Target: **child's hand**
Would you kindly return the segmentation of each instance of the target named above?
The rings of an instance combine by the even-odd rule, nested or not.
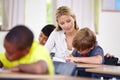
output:
[[[68,62],[70,62],[74,63],[74,59],[73,58],[75,57],[69,56],[68,56],[64,59]]]
[[[70,56],[69,58],[68,56],[64,59],[68,62],[70,62],[71,58],[70,60]]]
[[[6,68],[6,70],[9,70],[15,72],[19,72],[20,71],[19,67],[14,67],[10,68]]]

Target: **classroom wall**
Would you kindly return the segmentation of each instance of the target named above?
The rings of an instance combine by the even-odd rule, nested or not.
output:
[[[46,25],[46,14],[47,16],[46,11],[47,7],[46,6],[46,0],[26,0],[25,9],[26,10],[25,13],[25,25],[29,26],[29,27],[33,32],[35,36],[35,39],[38,39],[40,32],[43,26]]]
[[[120,21],[119,23],[120,19],[120,12],[102,12],[102,10],[100,10],[99,19],[99,34],[97,35],[98,41],[99,44],[101,44],[99,45],[103,47],[105,53],[109,52],[110,53],[114,55],[119,57],[120,59],[120,54],[119,56],[120,50],[120,39],[119,35],[120,31]],[[4,50],[3,45],[3,39],[5,35],[7,32],[0,32],[0,52]],[[30,28],[35,32],[36,38],[37,39],[39,31],[41,25],[33,27]],[[44,22],[40,24],[44,25],[43,24],[45,23],[43,19],[42,21]],[[33,23],[32,25],[34,25]]]
[[[3,42],[5,36],[7,32],[8,31],[0,31],[0,52],[4,51]]]
[[[99,29],[98,40],[100,44],[103,48],[106,54],[108,52],[114,55],[119,57],[120,59],[120,54],[119,56],[120,52],[120,36],[119,38],[120,30],[120,21],[119,23],[120,19],[120,12],[102,12],[101,10],[99,18]]]
[[[101,0],[99,0],[99,23],[98,21],[99,25],[99,34],[97,36],[99,43],[103,48],[106,55],[106,53],[114,54],[112,55],[119,57],[120,59],[120,54],[119,56],[120,52],[120,44],[119,46],[120,42],[120,36],[119,38],[120,29],[120,21],[119,23],[120,17],[120,12],[105,11],[102,11],[102,4]]]
[[[46,0],[25,0],[25,4],[26,2],[25,7],[25,11],[26,9],[25,14],[25,25],[26,25],[32,30],[34,34],[35,40],[38,40],[38,37],[42,28],[42,26],[43,28],[45,24],[46,26]],[[6,36],[7,31],[0,31],[0,52],[4,50],[3,45],[3,41],[5,34]]]

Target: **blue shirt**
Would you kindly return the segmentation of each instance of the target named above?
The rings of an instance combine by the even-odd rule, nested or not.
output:
[[[96,56],[97,55],[101,55],[102,57],[102,63],[104,63],[104,52],[102,48],[100,46],[96,45],[95,46],[87,55],[86,53],[86,57]],[[82,57],[83,55],[78,52],[77,52],[75,49],[72,53],[74,57]]]

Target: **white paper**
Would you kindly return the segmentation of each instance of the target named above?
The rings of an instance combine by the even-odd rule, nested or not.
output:
[[[65,60],[57,57],[53,57],[53,61],[55,61],[66,62]]]
[[[9,70],[5,70],[4,68],[0,68],[0,72],[12,72]]]

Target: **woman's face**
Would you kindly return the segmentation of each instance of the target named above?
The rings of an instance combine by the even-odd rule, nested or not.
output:
[[[58,20],[58,25],[67,33],[73,32],[72,31],[76,28],[74,27],[75,23],[74,25],[75,19],[71,16],[63,15],[59,17],[58,16],[57,22]]]

